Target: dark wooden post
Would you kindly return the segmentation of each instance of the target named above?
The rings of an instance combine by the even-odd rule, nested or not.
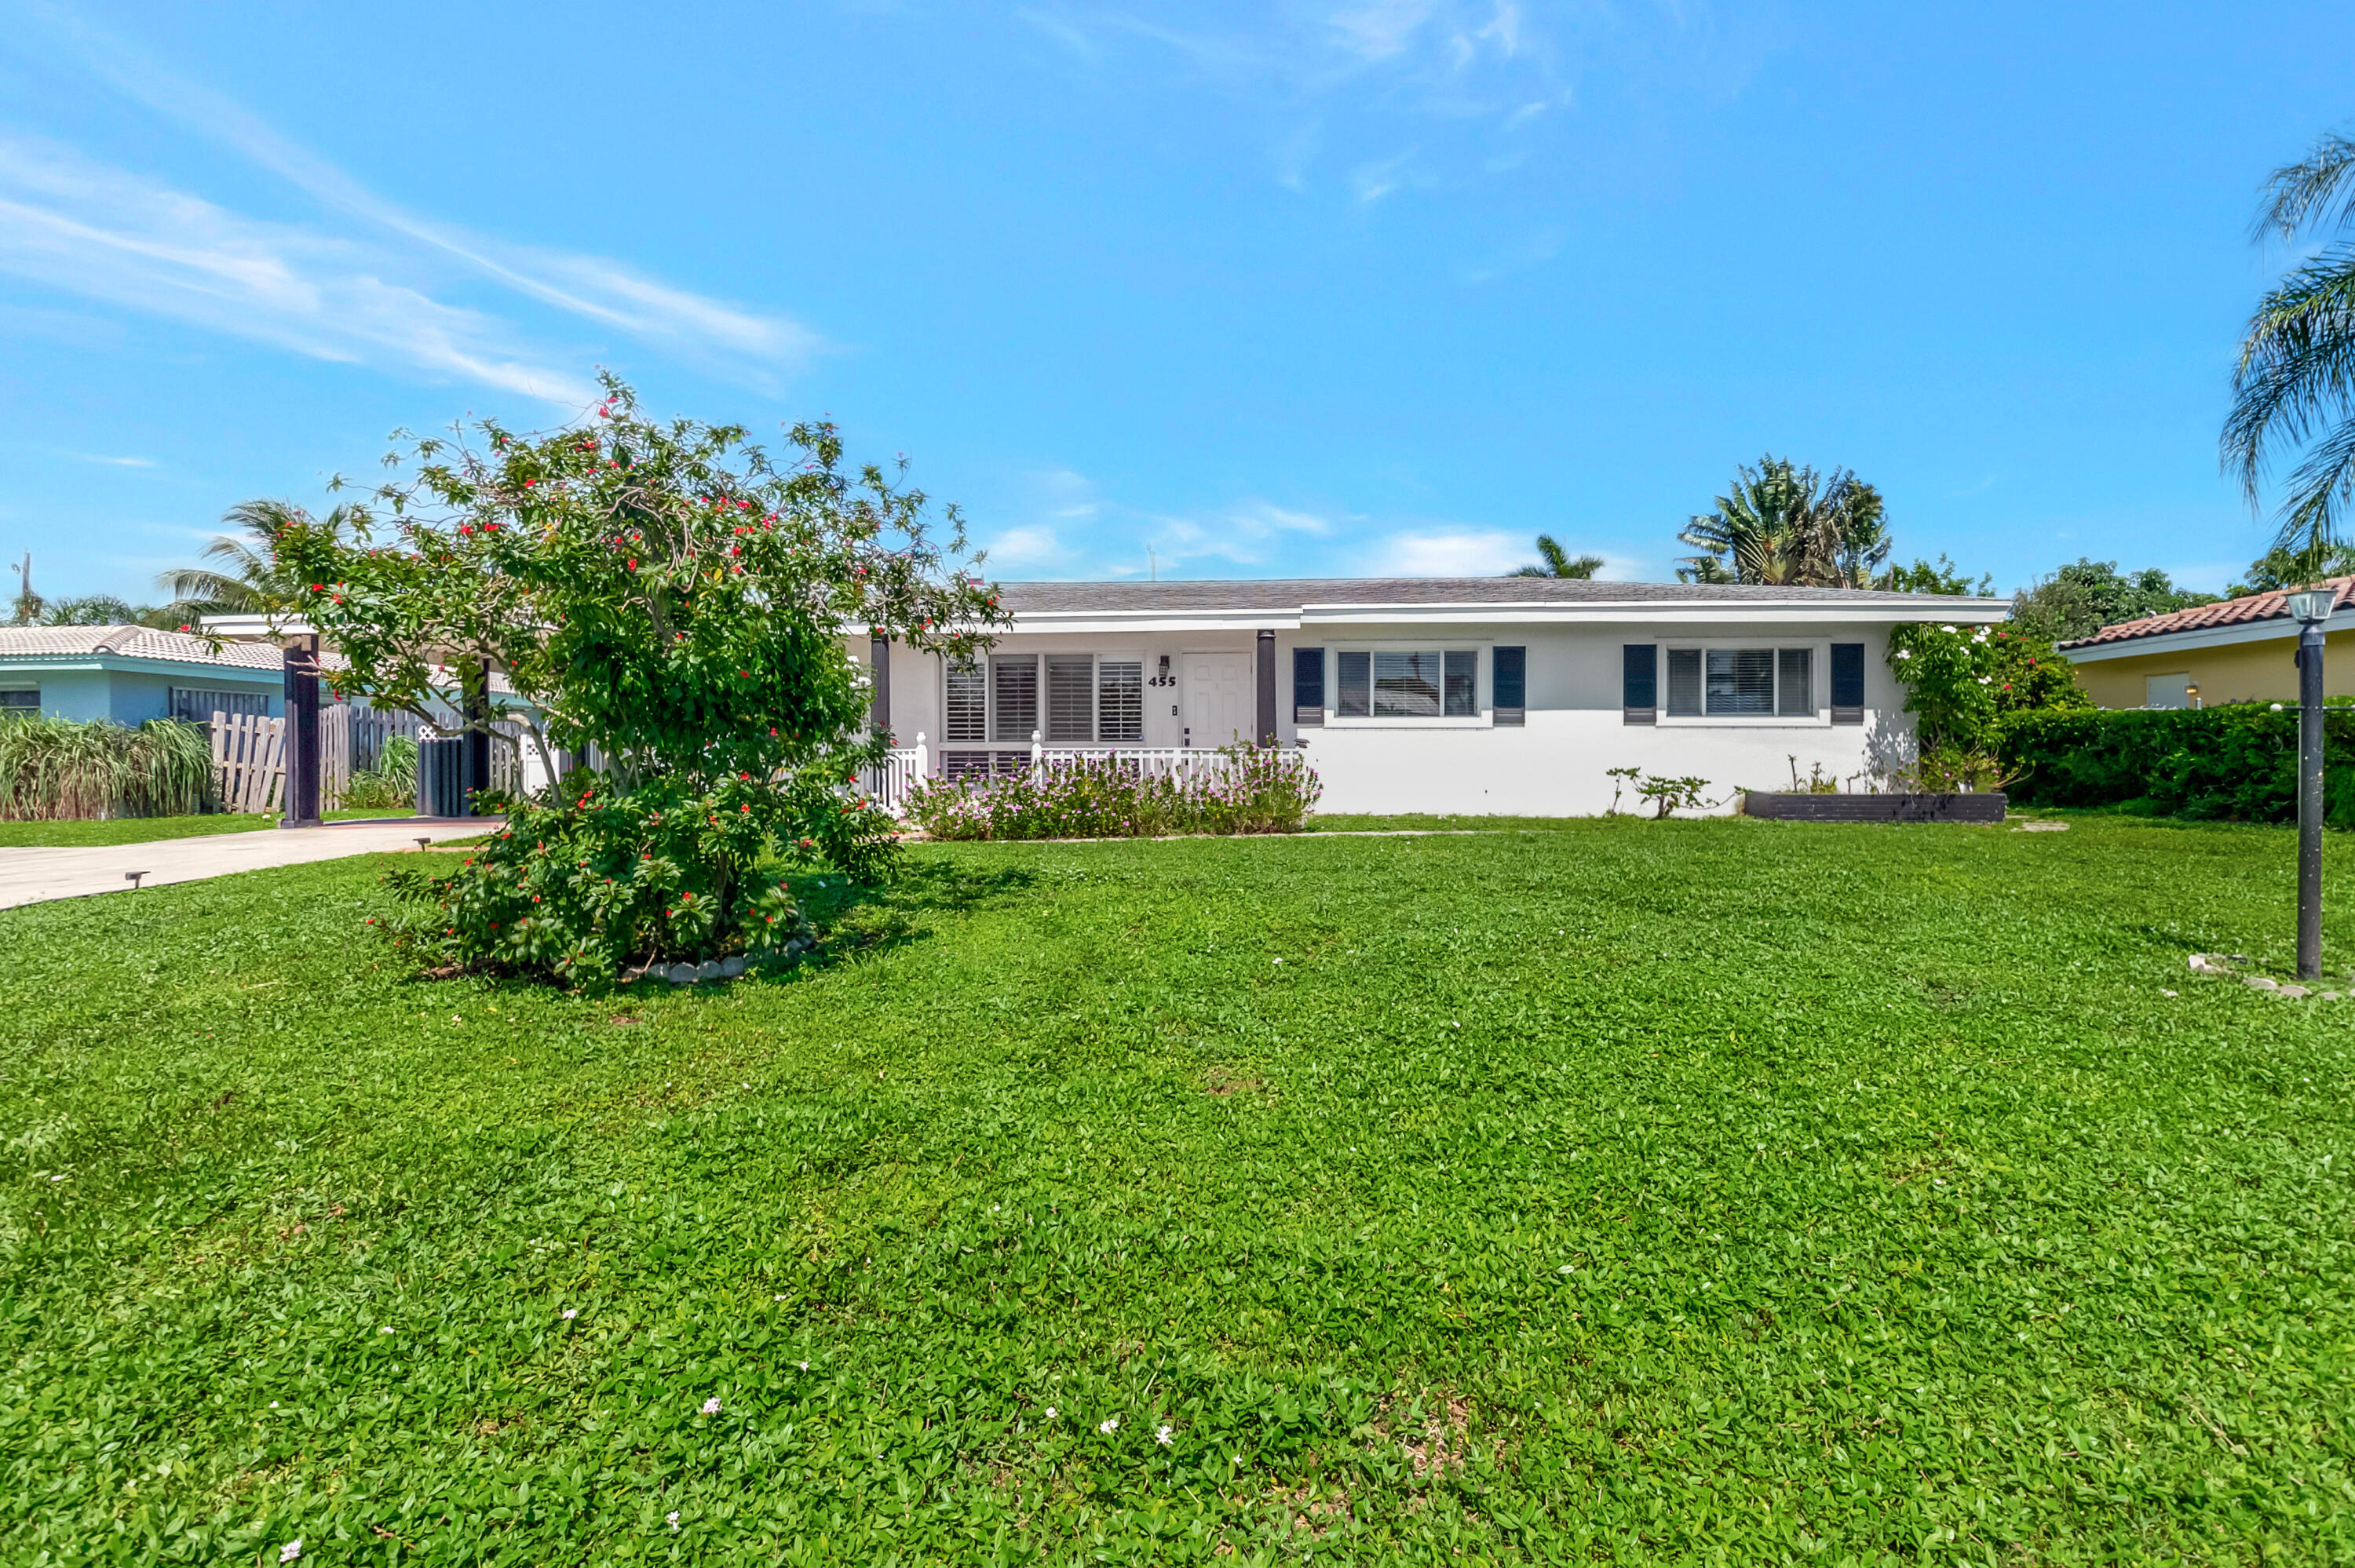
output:
[[[1277,682],[1275,632],[1270,629],[1257,631],[1256,685],[1256,744],[1262,747],[1272,747],[1277,744]]]
[[[487,727],[491,717],[489,689],[491,667],[488,660],[477,661],[465,690],[464,774],[462,813],[469,817],[476,815],[475,796],[491,788],[491,737]]]
[[[314,634],[288,639],[282,654],[285,732],[282,828],[301,828],[320,826],[321,762],[318,661],[319,637]]]
[[[879,630],[870,633],[871,679],[870,724],[875,732],[889,738],[891,728],[891,711],[890,662],[890,640]]]

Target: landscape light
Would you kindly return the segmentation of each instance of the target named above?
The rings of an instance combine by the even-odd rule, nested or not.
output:
[[[2285,597],[2289,614],[2303,625],[2316,624],[2327,620],[2331,614],[2337,590],[2330,588],[2310,588],[2290,593]]]

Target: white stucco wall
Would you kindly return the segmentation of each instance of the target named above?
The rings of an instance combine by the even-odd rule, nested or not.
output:
[[[1886,662],[1886,626],[1796,622],[1738,630],[1700,619],[1568,627],[1465,622],[1331,627],[1279,631],[1276,640],[1278,734],[1287,745],[1301,740],[1324,785],[1322,812],[1589,815],[1612,806],[1614,766],[1708,779],[1708,797],[1728,810],[1738,789],[1788,788],[1794,766],[1803,778],[1815,767],[1847,779],[1911,748],[1911,721]],[[1659,646],[1660,702],[1665,705],[1668,647],[1806,647],[1811,650],[1816,713],[1810,717],[1677,718],[1628,726],[1622,708],[1624,645],[1644,641]],[[1480,652],[1479,717],[1435,720],[1341,719],[1334,714],[1337,651],[1382,647],[1473,648]],[[1143,657],[1149,682],[1165,654],[1182,683],[1185,654],[1208,652],[1255,652],[1252,632],[1224,630],[1209,632],[1006,633],[993,652],[1133,653]],[[891,725],[898,745],[942,745],[943,680],[938,658],[895,645],[891,656]],[[1836,726],[1828,722],[1829,644],[1859,641],[1865,648],[1865,723]],[[1516,727],[1493,725],[1493,648],[1527,648],[1526,724]],[[1294,722],[1293,651],[1303,646],[1326,650],[1327,723],[1305,727]],[[1184,688],[1146,687],[1145,746],[1180,745]],[[1630,792],[1619,800],[1621,810],[1641,809]]]

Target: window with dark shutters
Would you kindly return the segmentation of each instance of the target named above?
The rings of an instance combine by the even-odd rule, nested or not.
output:
[[[1836,725],[1860,725],[1863,721],[1864,688],[1864,645],[1859,643],[1832,643],[1829,650],[1830,721]]]
[[[1520,726],[1525,724],[1526,700],[1526,649],[1522,647],[1496,647],[1492,652],[1493,724],[1499,726]]]
[[[1657,711],[1657,648],[1654,643],[1623,645],[1623,722],[1629,725],[1648,725],[1656,723]]]
[[[1322,726],[1325,715],[1325,651],[1321,648],[1295,648],[1293,656],[1295,726]]]

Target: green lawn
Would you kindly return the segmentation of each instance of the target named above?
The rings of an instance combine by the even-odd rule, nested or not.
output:
[[[281,818],[272,813],[223,813],[193,816],[62,821],[0,821],[0,847],[82,847],[144,842],[177,838],[249,832],[276,827]],[[322,815],[327,821],[403,819],[415,815],[413,810],[357,809],[327,811]]]
[[[354,937],[378,895],[369,862],[338,863],[1,913],[0,1537],[10,1563],[267,1563],[299,1536],[304,1563],[1477,1562],[2327,1562],[2353,1557],[2355,1003],[2291,1002],[2186,972],[2192,949],[2287,959],[2291,836],[2077,819],[2067,832],[1619,821],[1489,835],[922,847],[901,884],[866,901],[826,888],[827,957],[772,982],[579,998],[519,984],[410,980]],[[2355,840],[2332,837],[2334,885],[2355,890]],[[2332,961],[2355,961],[2355,920],[2336,918]]]

